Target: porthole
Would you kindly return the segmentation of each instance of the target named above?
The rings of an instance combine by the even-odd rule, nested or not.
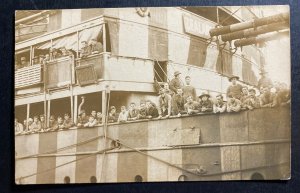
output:
[[[90,179],[90,183],[97,183],[97,178],[95,176],[91,176]]]
[[[187,181],[188,179],[186,175],[181,175],[178,177],[178,181]]]
[[[138,175],[136,175],[134,180],[136,181],[134,182],[143,182],[143,180],[142,176]]]
[[[251,175],[251,180],[264,180],[264,176],[260,173],[258,172],[256,172]]]
[[[70,177],[69,176],[65,176],[64,181],[65,184],[69,184],[70,182]]]

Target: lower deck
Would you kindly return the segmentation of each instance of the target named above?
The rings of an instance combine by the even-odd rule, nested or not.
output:
[[[39,133],[15,136],[16,161],[16,183],[28,184],[59,183],[121,182],[148,181],[171,181],[184,180],[188,181],[199,180],[235,180],[266,179],[288,179],[290,175],[290,107],[279,107],[277,108],[265,108],[237,113],[211,114],[191,116],[161,120],[140,121],[122,124],[110,124],[106,127],[101,126],[81,129],[73,128],[68,130],[45,133]]]

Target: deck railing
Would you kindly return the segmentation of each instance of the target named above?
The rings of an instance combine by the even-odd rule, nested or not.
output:
[[[15,71],[15,88],[17,89],[33,86],[42,83],[43,79],[43,67],[41,64],[37,64],[35,65],[34,65],[22,68]]]

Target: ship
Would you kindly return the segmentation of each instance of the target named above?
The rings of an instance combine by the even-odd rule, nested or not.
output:
[[[26,57],[31,65],[35,56],[48,53],[50,49],[64,47],[73,51],[74,55],[49,61],[45,64],[39,63],[15,70],[15,117],[19,120],[26,120],[36,115],[45,114],[48,126],[50,115],[62,115],[68,112],[76,123],[81,105],[88,113],[93,110],[103,113],[104,121],[110,106],[120,107],[134,101],[146,100],[157,101],[157,86],[170,81],[175,71],[181,71],[182,77],[190,76],[198,95],[207,90],[211,96],[224,95],[229,84],[228,77],[234,75],[240,77],[240,83],[255,88],[264,64],[264,54],[257,43],[271,37],[238,42],[242,49],[233,48],[232,44],[217,38],[215,34],[222,35],[223,26],[235,25],[244,24],[238,30],[246,29],[243,20],[253,17],[253,12],[248,9],[232,7],[240,11],[220,7],[152,7],[130,8],[78,9],[32,11],[17,11],[15,26],[16,43],[15,48],[15,61],[19,61],[22,57]],[[290,139],[291,135],[290,118],[290,105],[281,107],[257,109],[235,113],[201,113],[194,115],[168,118],[130,121],[125,123],[104,123],[91,128],[79,128],[75,127],[65,130],[20,134],[15,136],[15,184],[92,183],[130,182],[239,180],[288,179],[290,175]],[[79,57],[80,43],[94,38],[103,44],[103,52],[90,55],[84,58]],[[286,16],[282,13],[280,17],[265,19],[270,26],[270,21],[276,24],[273,31],[287,28],[277,24]],[[231,40],[237,38],[227,37]]]

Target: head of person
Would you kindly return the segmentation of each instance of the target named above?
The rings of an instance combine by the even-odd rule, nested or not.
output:
[[[91,115],[95,117],[96,117],[97,112],[94,110],[92,110]]]
[[[98,118],[102,118],[102,113],[101,112],[97,112],[96,117]]]
[[[44,115],[40,115],[40,121],[43,122],[45,121],[45,116]]]
[[[182,95],[183,94],[183,90],[181,89],[177,89],[177,93],[178,95]]]
[[[28,125],[31,125],[33,123],[33,119],[31,118],[29,118],[28,121]]]
[[[26,127],[27,122],[26,118],[23,122],[23,123]]]
[[[145,108],[146,106],[146,105],[145,101],[141,100],[143,101],[140,101],[140,108]]]
[[[40,63],[39,62],[39,57],[37,56],[36,55],[33,59],[33,63],[36,64]]]
[[[50,58],[50,54],[46,54],[45,57],[46,60],[49,60]]]
[[[201,101],[207,101],[208,99],[209,97],[210,99],[210,95],[206,92],[204,92],[200,95]]]
[[[126,107],[125,106],[121,106],[120,110],[122,111],[120,112],[124,112],[122,113],[126,112]]]
[[[254,97],[256,94],[256,90],[254,89],[249,89],[249,96]]]
[[[70,119],[70,115],[67,113],[65,113],[64,116],[64,120],[69,120]]]
[[[26,57],[21,57],[21,64],[23,65],[27,63],[27,61]]]
[[[164,89],[160,89],[159,94],[161,95],[159,96],[165,97],[166,90]]]
[[[243,87],[242,89],[242,93],[245,95],[248,95],[248,88],[247,87]]]
[[[64,56],[65,55],[67,54],[67,49],[65,47],[61,47],[63,48],[60,48],[60,50]]]
[[[81,117],[86,117],[86,113],[85,110],[81,110],[80,114],[78,115]]]
[[[52,50],[52,55],[57,55],[58,51],[54,48]]]
[[[131,102],[130,104],[130,108],[131,110],[135,109],[136,105],[134,102]]]
[[[87,41],[81,41],[81,47],[83,48],[87,46],[88,45]]]
[[[50,123],[55,121],[55,116],[53,115],[51,115],[49,119],[49,121]]]
[[[175,71],[174,73],[174,77],[177,78],[179,78],[181,73],[179,71]]]
[[[39,117],[38,116],[34,116],[34,119],[33,119],[36,124],[39,120]]]
[[[111,106],[110,111],[110,113],[116,113],[116,109],[115,106]]]
[[[186,99],[188,103],[191,103],[193,101],[193,97],[192,96],[188,96]]]
[[[185,79],[186,85],[190,85],[191,79],[191,77],[190,76],[186,76]]]
[[[271,87],[265,86],[267,87],[263,87],[262,90],[263,93],[269,93],[271,89],[269,88]]]
[[[93,122],[95,119],[95,117],[91,115],[89,117],[89,122]]]
[[[216,99],[218,103],[219,103],[223,102],[223,98],[222,94],[220,94],[216,96]]]
[[[233,85],[237,85],[236,84],[239,79],[239,77],[237,76],[233,76],[229,78],[229,80]]]
[[[97,41],[94,37],[93,40],[92,38],[89,42],[90,45],[96,45]]]
[[[169,84],[168,83],[164,83],[163,88],[167,90],[169,89]]]
[[[57,117],[57,122],[58,124],[62,124],[63,122],[63,118],[60,116]]]
[[[146,107],[148,108],[152,107],[152,102],[149,100],[147,100],[146,103]]]
[[[45,56],[43,55],[39,55],[39,63],[42,63],[45,58]]]

